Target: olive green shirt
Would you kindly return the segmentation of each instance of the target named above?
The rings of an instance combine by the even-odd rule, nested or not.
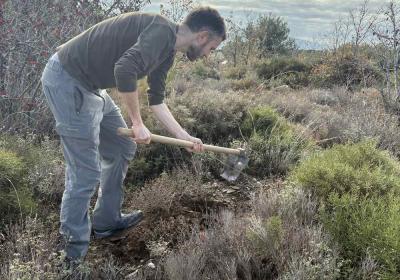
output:
[[[147,75],[147,79],[149,86],[148,93],[150,105],[162,104],[165,93],[165,82],[167,74],[174,61],[176,36],[178,26],[164,17],[159,15],[142,13],[126,13],[100,22],[67,42],[58,49],[59,60],[67,72],[79,81],[89,90],[103,89],[117,87],[120,92],[131,92],[137,90],[137,80]]]

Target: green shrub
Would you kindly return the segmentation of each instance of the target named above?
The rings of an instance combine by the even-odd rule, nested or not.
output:
[[[240,125],[245,115],[246,110],[251,105],[251,100],[246,96],[232,92],[225,93],[208,91],[196,92],[180,96],[168,101],[169,107],[180,124],[191,134],[201,139],[205,143],[225,146],[230,144],[232,141],[241,137],[240,130]]]
[[[9,183],[9,181],[14,182],[18,181],[24,169],[24,165],[21,159],[16,154],[6,150],[2,149],[0,149],[0,185],[3,186]]]
[[[311,66],[300,60],[296,58],[277,57],[270,60],[261,62],[260,64],[256,65],[256,70],[257,74],[260,79],[272,81],[278,79],[280,80],[280,84],[285,84],[290,86],[294,88],[301,86],[307,86],[309,82],[308,80],[308,76],[311,70]]]
[[[360,263],[363,258],[369,256],[379,264],[381,275],[380,279],[399,279],[400,273],[400,199],[398,196],[388,195],[387,197],[361,198],[348,194],[341,196],[333,193],[328,199],[329,204],[333,210],[323,209],[322,214],[322,220],[327,228],[331,233],[333,237],[341,246],[344,257],[352,260],[354,264]]]
[[[332,192],[341,195],[347,193],[365,197],[384,195],[392,191],[400,193],[400,166],[398,162],[385,151],[382,151],[376,148],[376,143],[371,141],[365,141],[357,144],[347,145],[337,145],[330,149],[322,152],[311,157],[299,165],[291,175],[291,180],[295,181],[304,187],[311,190],[319,196],[322,200],[326,200]]]
[[[208,78],[215,79],[220,79],[220,75],[219,74],[214,68],[207,65],[201,60],[199,60],[195,62],[192,68],[191,73],[199,78],[204,79]]]
[[[285,119],[278,114],[276,110],[268,106],[264,106],[262,107],[257,107],[250,110],[246,115],[241,125],[242,134],[246,137],[250,137],[253,133],[257,133],[263,135],[269,135],[273,129],[279,130],[286,133],[290,128],[289,124],[285,120]]]
[[[0,218],[0,227],[3,226],[3,223],[7,223],[28,213],[37,206],[36,205],[32,198],[32,193],[27,187],[23,177],[26,172],[26,167],[24,164],[22,159],[14,153],[0,148],[0,212],[2,214]]]
[[[245,79],[236,80],[232,81],[232,89],[235,90],[246,90],[256,86],[256,82],[252,79],[244,78]]]
[[[320,200],[320,206],[321,220],[331,234],[340,245],[342,249],[343,256],[351,261],[353,267],[357,267],[363,259],[369,256],[378,263],[382,279],[398,279],[400,270],[400,239],[398,235],[400,228],[400,164],[386,151],[382,151],[376,148],[376,143],[372,141],[364,141],[356,144],[337,145],[330,149],[314,155],[302,163],[294,170],[289,179],[314,192]]]
[[[247,236],[256,252],[256,255],[264,257],[272,257],[278,254],[277,252],[282,244],[284,233],[284,231],[281,218],[278,216],[272,216],[267,219],[268,220],[262,221],[258,219],[252,220],[251,224],[247,233]]]
[[[235,66],[237,67],[231,67],[227,68],[224,72],[224,76],[229,79],[238,80],[245,78],[246,74],[247,71],[245,67]]]
[[[188,92],[181,96],[176,96],[166,100],[168,106],[175,117],[182,127],[192,135],[199,138],[205,143],[229,147],[234,140],[241,137],[240,126],[246,110],[252,101],[248,97],[232,92],[224,93],[209,91],[202,92]],[[152,144],[148,145],[140,145],[137,151],[135,158],[130,162],[126,182],[129,184],[137,184],[141,185],[147,180],[155,178],[164,171],[170,170],[174,167],[184,164],[190,166],[200,164],[205,174],[209,171],[216,176],[220,173],[221,165],[217,158],[219,156],[211,153],[194,156],[183,149],[162,144]],[[158,123],[149,109],[143,107],[142,117],[146,125],[152,133],[170,136]]]
[[[342,54],[329,57],[313,67],[310,77],[310,82],[317,87],[321,87],[330,88],[334,86],[356,86],[361,85],[367,87],[371,87],[384,80],[383,75],[377,66],[375,66],[372,62],[365,58],[355,56],[349,52],[345,52]]]
[[[254,176],[277,175],[283,175],[295,165],[300,159],[306,150],[312,149],[313,145],[309,139],[302,134],[297,132],[294,127],[273,109],[269,107],[258,107],[249,111],[244,120],[241,126],[242,132],[245,137],[249,137],[248,142],[249,149],[251,150],[248,173]]]
[[[8,186],[0,188],[0,203],[5,210],[5,215],[1,217],[5,223],[13,221],[17,218],[31,213],[33,214],[45,212],[47,216],[50,207],[58,207],[64,188],[64,166],[60,147],[58,141],[50,140],[41,136],[29,135],[25,137],[12,136],[4,134],[0,136],[0,151],[6,151],[18,159],[19,165],[15,162],[11,163],[14,167],[18,166],[19,170],[18,174],[11,180],[13,184],[8,183]],[[4,165],[8,161],[0,159],[0,165]],[[22,169],[19,168],[22,164]],[[0,179],[3,183],[5,181]]]
[[[141,145],[138,150],[133,160],[129,162],[128,172],[125,181],[125,183],[129,185],[143,185],[147,181],[155,178],[165,171],[171,170],[172,168],[186,163],[190,161],[191,155],[187,152],[180,148],[156,143],[153,143],[149,145]]]

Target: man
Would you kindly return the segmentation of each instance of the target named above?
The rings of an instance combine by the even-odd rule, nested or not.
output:
[[[144,217],[140,210],[129,214],[120,214],[124,191],[122,185],[127,171],[128,161],[133,158],[136,150],[136,143],[149,144],[151,135],[141,119],[136,81],[147,75],[149,104],[156,117],[174,137],[194,142],[191,151],[200,152],[204,150],[201,140],[191,136],[179,125],[163,102],[166,76],[173,62],[176,51],[184,52],[191,61],[208,56],[226,37],[224,21],[217,11],[208,7],[194,9],[186,18],[182,24],[178,25],[159,15],[139,13],[129,13],[114,17],[99,23],[62,45],[48,62],[42,76],[43,92],[56,121],[56,131],[60,136],[66,163],[65,190],[62,199],[60,219],[60,231],[66,241],[65,254],[69,260],[82,260],[87,253],[92,226],[94,236],[98,238],[108,237],[123,229],[134,226]],[[119,109],[105,91],[98,91],[106,88],[116,88],[127,108],[135,136],[134,140],[118,136],[116,132],[118,127],[126,127]],[[88,213],[90,199],[94,193],[100,182],[98,197],[91,221]]]

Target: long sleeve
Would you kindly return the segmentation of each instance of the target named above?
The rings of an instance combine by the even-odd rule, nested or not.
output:
[[[174,39],[173,41],[174,35],[170,28],[166,25],[157,23],[154,23],[149,25],[140,35],[135,45],[134,45],[126,51],[116,63],[114,69],[114,74],[117,88],[121,92],[131,92],[137,90],[137,79],[149,73],[162,61],[173,49]]]
[[[165,60],[162,64],[149,74],[147,78],[149,88],[147,92],[148,95],[149,105],[157,105],[163,103],[165,95],[166,80],[169,70],[172,66],[174,61],[175,56],[175,52],[172,52]]]

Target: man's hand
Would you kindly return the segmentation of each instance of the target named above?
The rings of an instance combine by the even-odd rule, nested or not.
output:
[[[144,124],[136,124],[132,126],[132,127],[134,135],[133,139],[136,143],[143,144],[149,144],[151,140],[151,134],[150,132]]]
[[[177,138],[180,139],[189,141],[194,143],[192,148],[184,148],[188,151],[197,153],[204,152],[204,147],[202,141],[198,138],[193,137],[189,135],[186,131],[179,133],[178,135],[177,133]]]

